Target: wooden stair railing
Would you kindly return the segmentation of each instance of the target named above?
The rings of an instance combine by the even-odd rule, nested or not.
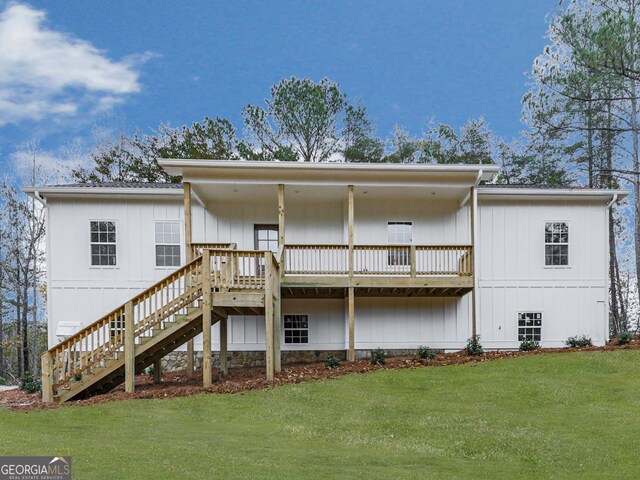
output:
[[[135,343],[141,343],[145,337],[151,337],[153,327],[160,327],[174,315],[183,312],[202,296],[202,257],[198,257],[132,298],[132,299],[42,354],[43,392],[43,401],[52,401],[56,391],[70,381],[106,364],[110,360],[114,360],[124,355],[125,333],[125,312],[128,307],[133,314],[134,336]]]

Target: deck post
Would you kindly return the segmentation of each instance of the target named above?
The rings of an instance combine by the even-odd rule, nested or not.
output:
[[[191,186],[190,182],[183,182],[184,200],[184,213],[185,235],[185,256],[187,263],[193,259],[192,252],[192,220],[191,197]],[[194,370],[194,340],[190,339],[187,343],[187,374],[192,377]]]
[[[132,393],[135,391],[135,344],[134,323],[133,302],[130,301],[125,304],[124,320],[125,332],[124,344],[125,364],[125,392]]]
[[[349,276],[353,278],[354,270],[354,190],[353,185],[348,185],[348,231],[349,253],[348,262],[349,260]]]
[[[472,337],[477,335],[477,274],[476,263],[476,247],[477,241],[476,237],[477,231],[476,217],[477,205],[477,189],[474,185],[471,189],[470,215],[471,251],[471,264],[473,279],[473,285],[471,298],[472,304],[472,314],[471,323]]]
[[[410,273],[411,277],[416,277],[416,246],[412,244],[410,247]]]
[[[42,383],[42,398],[43,402],[48,403],[53,402],[53,387],[52,360],[52,356],[49,351],[45,351],[41,357]]]
[[[268,381],[272,381],[274,378],[274,311],[273,284],[273,276],[274,272],[272,256],[272,252],[265,252],[264,256],[265,272],[265,284],[264,288],[265,300],[265,352],[266,376]]]
[[[355,361],[355,309],[354,288],[349,286],[348,291],[348,303],[349,325],[349,345],[347,361]]]
[[[227,325],[228,319],[226,318],[220,318],[219,323],[220,349],[220,360],[219,358],[220,366],[220,370],[223,376],[227,376],[228,372],[228,361],[227,357],[228,353],[228,332]]]
[[[211,296],[211,271],[210,250],[204,249],[202,256],[202,295],[203,299],[202,306],[202,322],[203,344],[203,361],[202,365],[203,375],[203,387],[210,387],[212,383],[211,340],[212,313]]]
[[[285,268],[286,257],[286,249],[282,249],[282,254],[280,258],[279,268],[274,277],[277,277],[274,287],[275,302],[274,307],[274,368],[276,373],[281,372],[281,323],[282,319],[281,308],[281,290],[280,285]],[[279,233],[278,244],[280,248],[286,246],[285,229],[285,184],[278,184],[278,217]]]
[[[161,383],[162,373],[162,366],[161,359],[159,359],[154,362],[153,367],[153,379],[155,384],[157,384]]]

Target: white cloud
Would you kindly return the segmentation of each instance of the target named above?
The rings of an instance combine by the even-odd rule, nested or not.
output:
[[[110,60],[104,52],[85,41],[51,29],[46,25],[46,12],[18,3],[10,3],[0,14],[0,125],[28,120],[42,120],[52,116],[75,115],[84,111],[97,112],[104,111],[121,102],[124,96],[141,91],[137,66],[154,56],[149,53],[128,56],[118,61]]]

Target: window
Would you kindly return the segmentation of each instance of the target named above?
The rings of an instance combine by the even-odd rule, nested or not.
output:
[[[256,250],[263,251],[271,251],[274,255],[278,253],[279,243],[279,225],[260,225],[256,224],[254,227],[254,246]],[[256,270],[257,274],[264,274],[265,270],[264,259],[265,258],[261,257],[256,260]]]
[[[545,266],[568,266],[569,230],[567,222],[545,222]]]
[[[110,321],[110,337],[115,338],[120,335],[124,334],[125,328],[125,315],[123,314],[117,316]]]
[[[542,312],[518,312],[518,341],[522,342],[526,340],[540,342],[541,340],[542,316]]]
[[[114,221],[90,221],[91,251],[91,266],[116,266],[116,226]]]
[[[156,266],[161,267],[173,267],[180,266],[181,262],[180,245],[180,224],[177,222],[156,222],[155,227],[155,250]]]
[[[412,222],[388,222],[388,243],[391,244],[408,245],[412,243]],[[393,266],[410,266],[410,249],[408,248],[394,248],[389,250],[388,255],[388,265]]]
[[[285,344],[308,344],[308,315],[284,315],[284,338]]]

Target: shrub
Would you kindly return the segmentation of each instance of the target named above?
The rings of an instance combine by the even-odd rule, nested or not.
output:
[[[152,364],[145,369],[145,372],[148,376],[153,377],[154,373],[154,367]]]
[[[426,346],[419,346],[417,353],[418,356],[423,359],[431,359],[435,357],[436,353],[436,351]]]
[[[580,336],[576,336],[568,338],[565,343],[569,347],[583,347],[592,346],[592,342],[591,338],[586,335],[582,335]]]
[[[630,332],[625,330],[620,332],[616,335],[616,341],[618,345],[622,345],[630,343],[634,338],[634,335]]]
[[[331,369],[336,368],[340,365],[341,362],[340,358],[330,353],[327,357],[325,364],[327,369]]]
[[[33,393],[40,392],[42,387],[40,378],[35,377],[30,373],[25,373],[20,379],[19,384],[19,388],[23,391],[27,393]]]
[[[520,345],[519,350],[523,352],[536,350],[540,348],[540,344],[536,341],[532,340],[523,340]]]
[[[466,350],[468,355],[482,355],[484,352],[482,345],[480,343],[480,335],[474,335],[468,339],[467,344]]]
[[[370,359],[371,363],[371,364],[378,365],[384,365],[385,363],[385,359],[386,355],[384,350],[380,348],[374,350],[372,350]]]

